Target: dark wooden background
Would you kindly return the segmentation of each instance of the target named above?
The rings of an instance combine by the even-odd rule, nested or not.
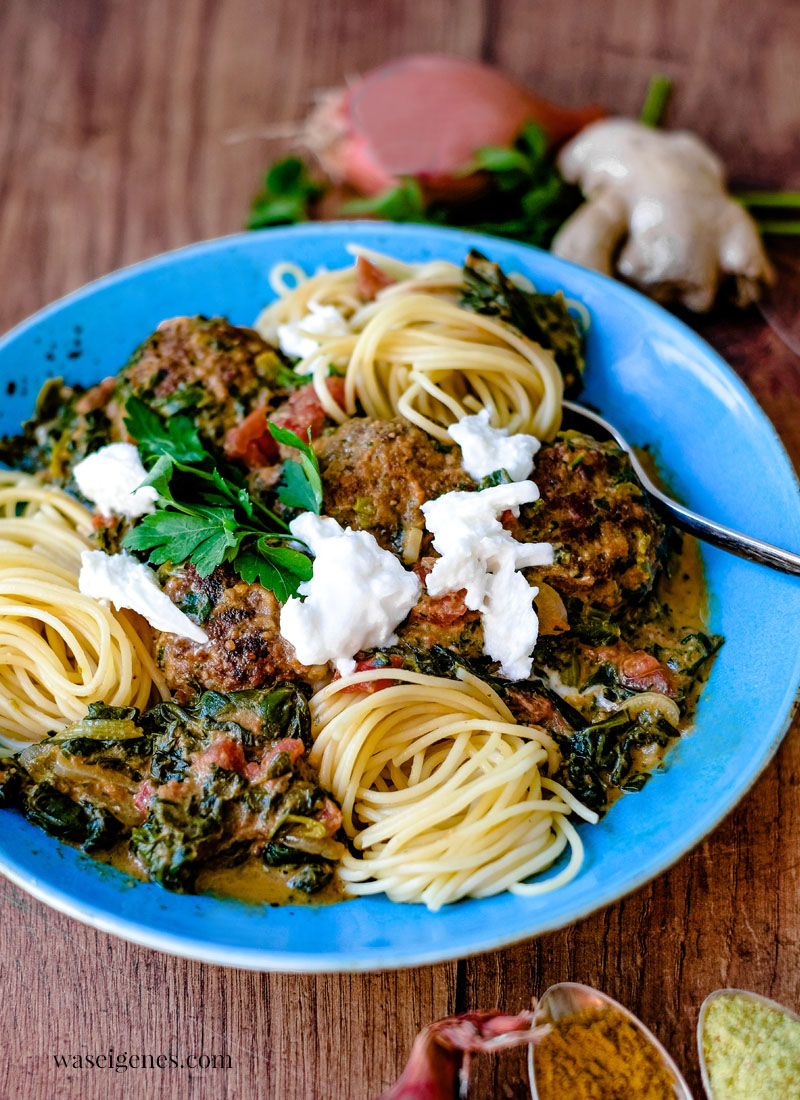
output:
[[[300,119],[312,93],[380,61],[413,50],[443,50],[488,59],[565,105],[597,100],[622,113],[637,112],[650,73],[665,70],[677,83],[668,122],[697,129],[726,159],[737,183],[800,188],[800,6],[793,0],[267,0],[1,0],[0,7],[0,326],[4,329],[50,300],[111,269],[180,244],[238,230],[263,164],[280,149],[254,134],[266,124]],[[308,1100],[330,1096],[369,1100],[396,1078],[418,1029],[434,1018],[480,1006],[519,1010],[552,982],[574,979],[599,986],[635,1010],[670,1048],[700,1095],[694,1039],[698,1005],[709,991],[723,985],[744,986],[800,1007],[800,739],[796,727],[751,794],[707,842],[650,887],[568,929],[496,954],[419,970],[363,976],[259,975],[173,959],[82,927],[0,880],[0,1096],[35,1100],[175,1097],[217,1100]],[[743,376],[775,423],[796,463],[800,460],[800,363],[755,313],[733,318],[721,313],[698,326]],[[118,1051],[230,1054],[230,1071],[67,1071],[55,1069],[52,1054],[96,1052],[110,1047]],[[528,1096],[524,1057],[513,1054],[476,1064],[473,1097]],[[757,712],[742,716],[758,738]]]

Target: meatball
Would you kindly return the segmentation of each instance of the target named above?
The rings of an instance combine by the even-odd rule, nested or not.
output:
[[[540,500],[521,509],[519,519],[509,518],[507,526],[520,541],[550,541],[555,547],[555,565],[535,570],[535,579],[547,581],[561,596],[614,613],[633,600],[642,598],[652,589],[665,549],[666,530],[635,477],[627,455],[616,446],[575,433],[566,433],[538,451],[533,477],[540,490]]]
[[[415,648],[426,650],[438,645],[454,651],[465,657],[478,658],[483,655],[483,632],[479,611],[468,609],[464,599],[466,593],[464,589],[434,597],[423,592],[418,602],[411,610],[406,621],[397,628],[397,634],[400,641]],[[414,567],[414,571],[423,584],[434,566],[436,557],[432,555],[421,558]]]
[[[420,543],[409,554],[409,531],[424,532],[425,524],[420,508],[424,502],[450,491],[474,489],[475,485],[462,468],[458,447],[445,448],[405,419],[399,417],[389,421],[355,418],[347,421],[315,444],[322,474],[324,511],[343,526],[370,531],[383,548],[403,554],[406,560],[417,560]]]
[[[168,416],[186,410],[195,417],[201,434],[214,445],[221,445],[227,430],[240,422],[253,408],[266,405],[275,388],[275,380],[283,363],[280,354],[252,330],[234,326],[221,318],[208,319],[199,316],[175,318],[163,321],[156,330],[136,351],[119,376],[117,397],[120,405],[131,395],[135,395],[156,411]]]
[[[190,563],[176,571],[166,582],[163,589],[178,606],[203,626],[210,640],[200,645],[171,633],[160,633],[155,640],[157,658],[168,685],[179,701],[185,701],[195,692],[207,689],[221,692],[262,687],[280,679],[305,680],[313,684],[325,676],[329,666],[307,667],[297,661],[292,645],[279,634],[280,605],[273,593],[256,584],[244,584],[229,567],[221,566],[204,579]]]

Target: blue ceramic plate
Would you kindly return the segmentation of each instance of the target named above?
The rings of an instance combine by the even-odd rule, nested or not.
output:
[[[529,899],[506,895],[463,902],[436,913],[374,897],[329,907],[269,908],[213,898],[173,895],[154,885],[137,883],[50,839],[14,812],[0,813],[0,870],[35,897],[97,928],[167,952],[226,965],[297,971],[377,969],[424,964],[494,949],[574,921],[634,890],[666,869],[710,832],[742,797],[771,758],[788,726],[800,675],[800,581],[706,548],[712,630],[727,637],[699,706],[696,727],[669,756],[667,767],[642,790],[619,801],[599,826],[581,828],[587,854],[577,879],[555,893]],[[345,243],[353,240],[416,262],[438,257],[460,262],[473,244],[509,270],[524,272],[544,291],[563,288],[592,311],[585,398],[600,407],[635,443],[652,445],[675,489],[696,511],[800,551],[800,498],[791,465],[768,421],[737,377],[694,333],[658,307],[621,285],[522,245],[445,230],[352,223],[300,227],[236,236],[189,247],[110,275],[49,307],[18,327],[0,343],[0,383],[4,397],[0,431],[12,432],[31,411],[36,393],[48,375],[89,384],[118,370],[133,349],[162,319],[181,314],[219,314],[247,326],[272,296],[267,278],[271,264],[290,258],[309,271],[348,264]]]

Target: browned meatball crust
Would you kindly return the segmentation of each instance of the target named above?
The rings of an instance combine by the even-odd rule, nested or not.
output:
[[[168,685],[180,703],[199,690],[229,691],[262,687],[281,679],[302,679],[313,683],[323,677],[328,667],[308,668],[298,663],[292,645],[279,633],[280,605],[274,595],[260,585],[244,583],[224,565],[202,579],[192,565],[185,565],[166,581],[164,589],[174,603],[201,625],[209,637],[208,643],[200,644],[170,633],[159,633],[155,643],[157,658]]]
[[[536,457],[533,477],[540,491],[540,501],[522,507],[518,520],[507,516],[507,526],[519,541],[550,541],[555,547],[555,565],[532,571],[535,579],[548,581],[563,597],[575,598],[582,603],[614,612],[651,591],[663,556],[666,530],[633,474],[629,459],[617,446],[574,433],[566,433],[552,443],[544,445]]]
[[[121,405],[132,393],[164,416],[190,409],[202,435],[216,445],[220,445],[227,430],[242,421],[253,408],[264,406],[270,397],[277,367],[281,361],[278,353],[253,330],[232,325],[222,318],[197,317],[175,317],[162,322],[155,331],[137,350],[119,376],[118,399]]]
[[[475,489],[474,481],[462,469],[458,447],[445,448],[405,419],[399,417],[388,421],[359,418],[351,419],[315,443],[323,480],[323,510],[343,526],[370,531],[383,548],[400,553],[404,551],[404,534],[414,528],[425,530],[424,518],[420,510],[423,503],[449,491]]]

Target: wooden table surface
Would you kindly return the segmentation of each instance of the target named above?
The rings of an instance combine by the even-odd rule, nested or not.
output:
[[[380,61],[409,51],[444,50],[489,60],[567,106],[595,99],[624,114],[637,112],[650,73],[665,70],[678,85],[667,121],[698,130],[724,156],[737,183],[800,188],[800,6],[790,0],[372,0],[5,0],[0,5],[0,326],[3,330],[46,302],[111,269],[181,244],[238,230],[264,163],[280,149],[258,134],[265,124],[299,119],[314,92]],[[327,1096],[370,1100],[398,1076],[417,1030],[436,1017],[495,1004],[517,1012],[554,981],[577,980],[599,986],[637,1012],[669,1047],[700,1096],[694,1038],[698,1005],[710,990],[725,985],[747,987],[800,1008],[800,738],[795,726],[754,790],[707,841],[665,875],[633,896],[565,930],[496,954],[416,970],[360,976],[260,975],[174,959],[90,930],[34,901],[6,880],[0,881],[0,1023],[7,1051],[0,1060],[0,1096],[36,1100],[170,1097],[303,1100]],[[777,427],[796,464],[800,459],[800,361],[754,312],[739,316],[720,313],[697,326],[743,376]],[[55,1067],[53,1056],[106,1050],[230,1055],[229,1070],[70,1071]],[[528,1096],[522,1054],[476,1062],[473,1097]],[[758,731],[756,706],[743,720]]]

